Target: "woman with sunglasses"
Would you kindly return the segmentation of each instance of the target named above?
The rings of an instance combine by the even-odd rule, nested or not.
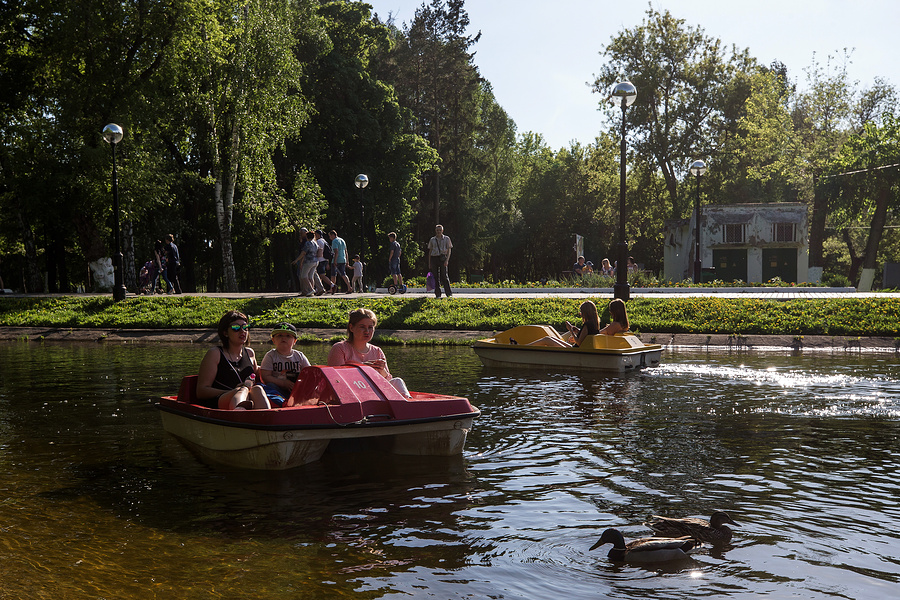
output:
[[[271,408],[261,385],[254,385],[254,380],[259,374],[254,352],[249,346],[249,328],[247,316],[238,311],[229,311],[220,319],[217,329],[221,345],[210,349],[202,359],[197,381],[197,391],[198,403],[209,408],[233,410],[241,410],[253,408]]]

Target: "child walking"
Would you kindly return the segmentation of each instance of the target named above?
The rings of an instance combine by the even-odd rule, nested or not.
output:
[[[363,275],[363,264],[358,254],[353,257],[353,262],[352,266],[354,275],[353,273],[352,285],[353,291],[357,291],[357,282],[359,285],[359,292],[364,292]]]
[[[310,362],[304,354],[294,349],[297,338],[297,332],[295,327],[288,323],[281,323],[274,328],[271,333],[271,338],[275,348],[267,352],[260,366],[260,373],[264,382],[263,388],[273,408],[279,408],[285,406],[291,406],[289,399],[292,389],[300,371],[306,366],[310,366]]]

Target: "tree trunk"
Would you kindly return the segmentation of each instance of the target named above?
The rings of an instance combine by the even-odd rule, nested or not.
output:
[[[858,281],[859,271],[863,261],[862,257],[858,256],[854,247],[853,244],[849,229],[845,228],[841,231],[844,242],[847,246],[851,261],[850,269],[848,277],[851,282],[855,282]]]
[[[234,192],[234,181],[224,175],[221,170],[216,169],[214,191],[215,189],[215,205],[222,259],[223,273],[225,280],[224,291],[234,292],[238,291],[234,263],[231,233],[232,207]]]
[[[224,285],[224,291],[231,292],[238,291],[233,253],[231,233],[236,174],[238,157],[237,152],[239,137],[236,124],[232,125],[228,149],[228,159],[226,163],[220,150],[218,137],[215,127],[215,118],[211,116],[210,121],[212,136],[214,191],[214,200],[222,257],[223,275],[225,280]]]
[[[827,199],[824,194],[821,194],[818,188],[818,178],[814,176],[813,184],[814,194],[810,224],[809,229],[809,267],[813,267],[824,268],[824,251],[823,247],[824,243],[827,212]]]
[[[25,271],[23,279],[23,283],[25,288],[25,293],[40,293],[44,291],[43,279],[39,270],[37,254],[33,233],[30,227],[27,226],[20,210],[17,210],[17,217],[22,234],[23,243],[25,251]]]
[[[871,222],[864,256],[862,264],[863,268],[870,269],[875,269],[877,264],[877,252],[883,235],[887,214],[890,195],[890,182],[881,181],[878,189],[876,193],[876,207]]]
[[[135,266],[135,248],[133,230],[133,221],[129,218],[123,221],[122,233],[123,251],[123,276],[126,289],[134,290],[138,290],[137,274]]]
[[[432,228],[440,223],[440,171],[435,172],[435,192],[433,208],[433,219]]]

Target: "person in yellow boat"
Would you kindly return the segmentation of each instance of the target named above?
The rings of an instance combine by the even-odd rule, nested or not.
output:
[[[596,305],[591,301],[584,301],[580,307],[580,312],[583,322],[582,327],[576,327],[567,321],[566,324],[571,342],[554,337],[547,336],[530,343],[530,345],[565,347],[576,347],[580,345],[588,335],[597,334],[601,332],[599,321],[599,317]]]
[[[598,332],[601,334],[608,335],[614,335],[628,331],[630,326],[624,301],[617,298],[610,302],[609,306],[609,310],[612,322]]]

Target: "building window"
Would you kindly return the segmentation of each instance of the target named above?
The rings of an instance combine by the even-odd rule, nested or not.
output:
[[[741,244],[745,243],[746,224],[725,224],[723,230],[723,239],[724,243],[737,244]]]
[[[773,234],[772,238],[774,242],[796,242],[796,223],[773,223]]]

